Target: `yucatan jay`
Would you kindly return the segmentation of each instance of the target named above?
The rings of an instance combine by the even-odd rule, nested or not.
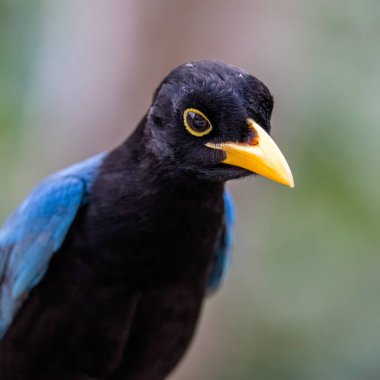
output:
[[[0,232],[0,380],[51,380],[130,379],[149,380],[164,379],[182,357],[191,340],[205,296],[220,286],[228,265],[233,237],[234,213],[232,198],[225,190],[225,181],[256,173],[292,187],[293,179],[285,159],[269,135],[273,99],[267,87],[253,76],[234,66],[215,61],[199,61],[179,66],[164,79],[154,94],[150,108],[130,137],[114,150],[100,154],[52,175],[37,185],[13,214],[7,219]]]

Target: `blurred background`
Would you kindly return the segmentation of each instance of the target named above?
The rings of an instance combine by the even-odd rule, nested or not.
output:
[[[229,183],[237,204],[237,237],[232,268],[222,290],[207,301],[196,337],[185,359],[170,378],[174,380],[208,379],[275,380],[293,379],[356,380],[380,379],[380,153],[380,3],[375,0],[318,1],[230,0],[185,1],[91,0],[41,1],[31,0],[0,0],[0,216],[1,222],[38,181],[51,172],[120,143],[132,130],[149,106],[153,90],[171,69],[184,62],[200,59],[219,59],[242,67],[266,83],[274,95],[273,136],[288,160],[297,186],[292,190],[260,178]]]

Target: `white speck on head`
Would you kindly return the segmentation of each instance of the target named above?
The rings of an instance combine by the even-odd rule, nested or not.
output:
[[[243,74],[240,73],[238,76],[239,78],[243,78]]]
[[[193,68],[194,67],[192,63],[188,63],[184,66]]]
[[[192,93],[193,91],[193,89],[189,88],[186,86],[182,86],[182,90],[187,93]]]

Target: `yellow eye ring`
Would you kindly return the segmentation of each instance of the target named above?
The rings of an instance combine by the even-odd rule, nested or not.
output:
[[[208,118],[200,111],[194,108],[189,108],[184,111],[183,117],[184,125],[188,132],[197,137],[201,137],[210,133],[212,129],[212,125]]]

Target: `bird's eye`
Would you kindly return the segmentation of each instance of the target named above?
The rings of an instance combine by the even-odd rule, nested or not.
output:
[[[187,130],[193,135],[199,137],[203,136],[211,132],[212,126],[210,122],[206,116],[200,111],[193,108],[189,108],[184,111],[183,119],[184,117],[184,124]]]

